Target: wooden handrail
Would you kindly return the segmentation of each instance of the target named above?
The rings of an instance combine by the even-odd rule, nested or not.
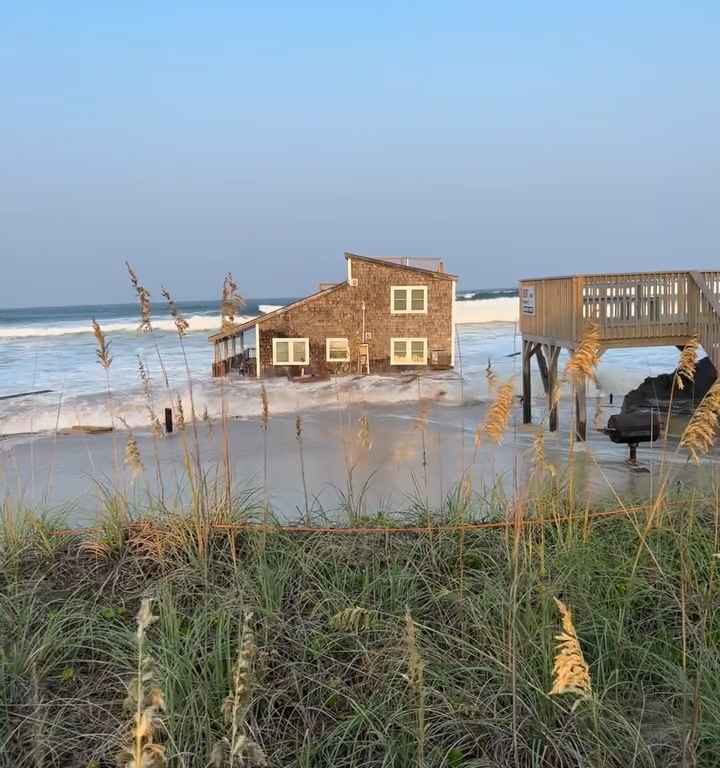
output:
[[[680,345],[696,333],[702,336],[701,342],[712,359],[720,361],[720,272],[680,271],[608,273],[520,281],[520,330],[525,340],[558,345],[573,349],[588,322],[599,326],[602,344],[606,347],[657,345]]]

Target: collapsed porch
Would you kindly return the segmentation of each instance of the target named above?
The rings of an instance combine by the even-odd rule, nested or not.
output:
[[[257,376],[258,370],[257,365],[256,344],[249,346],[245,346],[245,332],[252,332],[257,339],[256,323],[254,321],[236,325],[227,326],[208,338],[213,345],[212,377],[218,377],[227,376],[232,370],[243,376]]]

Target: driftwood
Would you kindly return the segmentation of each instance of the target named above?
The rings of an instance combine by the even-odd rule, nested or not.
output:
[[[0,401],[18,398],[35,395],[47,394],[53,391],[49,389],[43,389],[45,390],[30,391],[12,394],[10,395],[0,396]]]
[[[75,425],[66,430],[62,430],[59,434],[99,434],[108,433],[113,431],[113,427],[109,426],[83,425]]]

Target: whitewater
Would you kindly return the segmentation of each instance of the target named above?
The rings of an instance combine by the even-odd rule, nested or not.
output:
[[[199,417],[217,418],[223,409],[229,417],[244,418],[257,416],[260,408],[259,382],[228,378],[220,381],[209,376],[212,351],[207,336],[219,327],[220,319],[215,302],[184,302],[179,307],[191,324],[182,349],[170,315],[159,313],[153,317],[153,334],[137,334],[136,308],[132,305],[105,305],[0,311],[0,398],[40,390],[52,390],[44,394],[0,400],[0,436],[34,435],[81,426],[100,426],[123,423],[138,429],[148,427],[147,401],[137,372],[140,359],[151,378],[154,406],[157,411],[182,399],[186,413],[191,412],[187,369],[192,380],[194,406]],[[489,397],[485,373],[489,362],[499,377],[519,379],[518,299],[507,291],[498,296],[488,292],[469,293],[455,304],[459,354],[455,371],[443,373],[425,372],[419,385],[414,377],[374,375],[296,384],[280,379],[266,381],[271,410],[277,413],[336,408],[345,402],[390,405],[427,397],[451,406],[460,402],[484,401]],[[619,350],[606,353],[600,364],[596,396],[621,396],[650,376],[674,369],[676,354],[674,347],[643,350]],[[108,375],[97,363],[91,319],[98,319],[110,343],[113,362]],[[249,302],[241,319],[249,319],[288,303],[288,299],[266,299]],[[535,382],[535,392],[541,392],[539,380]]]

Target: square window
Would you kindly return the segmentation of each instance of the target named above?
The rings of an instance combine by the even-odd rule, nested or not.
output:
[[[422,314],[427,313],[427,298],[428,286],[391,286],[391,314]]]
[[[309,340],[306,338],[291,338],[287,339],[283,338],[274,338],[272,341],[273,359],[273,365],[309,365]]]
[[[349,361],[350,357],[349,343],[347,338],[328,338],[326,341],[326,360],[329,362],[344,362]]]
[[[391,341],[391,365],[427,365],[427,338],[393,338]]]

